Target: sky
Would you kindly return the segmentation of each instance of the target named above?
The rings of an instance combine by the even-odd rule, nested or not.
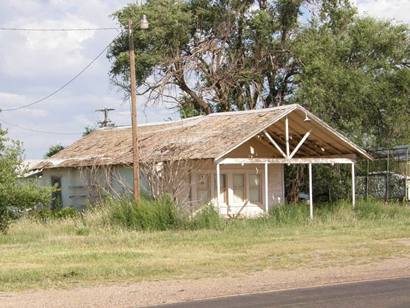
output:
[[[54,91],[73,77],[100,53],[118,33],[116,30],[104,31],[62,32],[32,32],[0,31],[0,110],[30,103]],[[57,144],[68,145],[78,139],[86,126],[93,126],[102,118],[102,114],[95,112],[96,109],[107,107],[116,108],[109,117],[118,125],[130,125],[129,101],[124,101],[123,94],[111,84],[108,75],[110,64],[104,54],[83,74],[62,91],[42,103],[13,112],[0,112],[0,124],[7,129],[11,138],[22,141],[26,159],[41,159],[51,145]],[[0,27],[33,28],[76,28],[119,27],[110,14],[133,1],[119,0],[0,0]],[[354,0],[361,14],[386,19],[393,19],[398,22],[410,23],[410,0]],[[138,119],[140,123],[157,122],[177,118],[179,113],[165,105],[148,106],[145,97],[138,97],[139,112]]]

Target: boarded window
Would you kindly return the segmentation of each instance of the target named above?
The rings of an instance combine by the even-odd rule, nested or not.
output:
[[[244,188],[245,178],[244,174],[233,174],[233,203],[236,204],[242,204],[244,200],[245,195],[244,192]]]
[[[61,183],[61,179],[60,177],[52,176],[51,179],[51,187],[52,185],[55,189],[52,194],[51,205],[51,209],[53,210],[57,210],[61,208],[62,208],[62,200]]]
[[[202,204],[208,203],[210,200],[210,194],[211,196],[210,187],[210,176],[206,174],[199,174],[198,176],[197,189],[197,197],[198,201]]]
[[[261,201],[261,180],[260,175],[256,174],[250,174],[249,177],[249,201],[252,203],[260,203]]]

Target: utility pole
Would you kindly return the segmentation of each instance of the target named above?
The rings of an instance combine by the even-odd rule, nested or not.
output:
[[[97,122],[100,128],[109,127],[113,127],[116,125],[108,118],[108,114],[110,111],[114,111],[116,109],[110,108],[105,107],[105,108],[94,110],[97,112],[102,112],[104,115],[104,120],[102,121]]]
[[[128,21],[129,49],[129,55],[130,75],[131,97],[131,111],[132,137],[133,159],[133,178],[134,198],[137,205],[139,204],[140,198],[140,190],[139,177],[140,173],[139,162],[138,134],[137,119],[137,109],[136,86],[135,57],[134,43],[133,39],[132,26],[132,21],[130,18]],[[149,25],[146,15],[142,15],[140,22],[140,28],[143,30],[148,29]]]
[[[128,21],[129,47],[129,59],[130,71],[131,93],[131,111],[132,137],[133,159],[133,186],[134,200],[138,206],[140,200],[139,177],[139,153],[138,144],[137,111],[136,85],[135,60],[135,55],[133,38],[132,31],[132,21],[130,18]]]

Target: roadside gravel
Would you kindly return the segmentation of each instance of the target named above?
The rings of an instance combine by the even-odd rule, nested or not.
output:
[[[144,306],[185,301],[248,293],[253,293],[293,288],[309,287],[330,284],[357,281],[410,276],[410,256],[406,258],[389,259],[382,262],[341,267],[288,270],[262,271],[249,274],[240,274],[227,277],[208,278],[192,280],[147,281],[147,282],[105,285],[67,289],[29,291],[10,293],[0,293],[0,307],[129,307]]]

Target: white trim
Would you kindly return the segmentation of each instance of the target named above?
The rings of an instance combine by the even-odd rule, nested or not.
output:
[[[264,189],[265,195],[265,212],[268,213],[269,209],[269,196],[268,191],[269,187],[268,182],[268,164],[269,163],[265,162],[265,169],[264,167],[265,173]]]
[[[312,165],[310,162],[309,167],[309,205],[310,219],[313,219],[313,193],[312,176]]]
[[[273,120],[261,128],[259,128],[251,133],[239,143],[225,151],[221,154],[217,156],[214,160],[217,161],[227,154],[231,152],[242,145],[246,142],[253,138],[257,135],[271,126],[288,114],[298,108],[298,105],[287,105],[285,109],[285,106],[284,106],[283,110],[290,109],[288,110],[282,114],[273,116]]]
[[[341,133],[335,129],[315,115],[303,107],[299,105],[297,105],[297,109],[298,109],[306,113],[310,119],[322,126],[339,138],[349,146],[351,147],[362,155],[366,158],[373,161],[373,157],[370,155],[364,150],[355,144],[346,137]]]
[[[218,163],[227,165],[232,164],[262,164],[266,163],[271,164],[351,164],[355,162],[352,158],[329,158],[323,157],[325,158],[293,158],[293,159],[275,158],[227,158],[219,160]]]
[[[364,150],[352,142],[342,134],[336,130],[319,118],[313,114],[303,107],[297,104],[293,104],[284,106],[271,108],[268,110],[277,110],[290,108],[282,114],[274,116],[272,117],[274,118],[272,122],[261,128],[256,130],[249,135],[242,141],[238,144],[232,147],[225,151],[221,154],[214,158],[215,162],[219,160],[229,153],[268,128],[295,110],[300,110],[308,115],[309,118],[332,133],[338,138],[339,138],[346,144],[351,147],[362,155],[368,159],[373,160],[373,158]],[[255,110],[255,112],[261,112],[268,109],[263,109],[261,110]],[[222,115],[227,113],[218,113],[213,115]],[[231,113],[237,113],[236,111]],[[250,112],[249,110],[245,112]]]
[[[221,198],[220,195],[220,165],[219,162],[216,166],[216,170],[217,184],[217,203],[218,213],[220,213],[220,207],[221,203],[220,198]]]
[[[351,167],[352,185],[352,207],[355,208],[356,203],[355,186],[355,165],[356,164],[352,163]]]
[[[289,138],[289,120],[287,114],[285,117],[285,134],[286,150],[286,158],[290,159],[290,155]]]

